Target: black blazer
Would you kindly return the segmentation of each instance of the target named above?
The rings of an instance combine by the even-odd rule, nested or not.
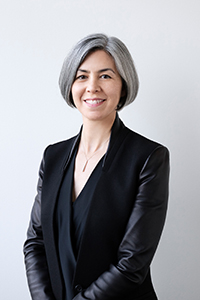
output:
[[[77,265],[73,281],[74,285],[74,300],[93,299],[91,300],[119,299],[124,300],[157,299],[151,282],[150,265],[161,235],[166,215],[168,192],[169,162],[169,154],[167,149],[161,145],[147,139],[125,127],[117,115],[112,130],[109,146],[102,165],[102,174],[97,185],[91,202],[77,261]],[[66,141],[49,146],[45,151],[39,172],[38,191],[33,207],[24,250],[28,282],[33,300],[63,300],[63,283],[56,242],[57,238],[55,229],[54,218],[55,207],[60,185],[66,168],[73,152],[79,143],[80,137],[80,132],[79,135]],[[69,218],[68,211],[65,216]]]

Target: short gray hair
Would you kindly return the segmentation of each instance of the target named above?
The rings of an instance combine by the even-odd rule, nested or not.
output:
[[[139,86],[139,82],[137,73],[134,64],[133,60],[129,51],[125,45],[122,41],[115,37],[109,37],[104,34],[92,34],[80,40],[73,48],[65,59],[62,67],[59,79],[59,84],[62,96],[66,101],[69,106],[75,107],[75,105],[72,97],[71,88],[75,78],[78,69],[88,54],[97,50],[103,50],[112,56],[115,62],[116,67],[122,79],[122,88],[126,91],[125,95],[120,98],[117,108],[118,111],[123,107],[133,102],[137,95]]]

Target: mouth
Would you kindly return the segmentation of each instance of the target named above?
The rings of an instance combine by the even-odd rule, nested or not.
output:
[[[87,104],[96,105],[94,104],[99,104],[105,101],[105,99],[95,98],[88,98],[90,99],[85,99],[84,102],[86,102]]]

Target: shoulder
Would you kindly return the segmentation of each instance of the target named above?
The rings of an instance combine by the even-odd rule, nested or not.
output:
[[[166,146],[165,146],[158,142],[150,139],[132,130],[125,126],[126,127],[124,127],[127,132],[126,143],[130,146],[128,147],[133,148],[137,151],[144,152],[151,152],[158,148],[162,148],[167,150]]]
[[[65,160],[66,161],[70,154],[73,148],[74,148],[79,137],[79,134],[66,140],[61,141],[47,146],[44,152],[44,156],[45,166],[50,165],[52,166],[64,164]]]
[[[77,134],[76,136],[74,136],[66,140],[60,141],[50,145],[47,147],[47,151],[54,152],[65,150],[71,147],[78,136]]]
[[[165,160],[169,160],[169,151],[166,146],[165,146],[158,142],[150,139],[124,126],[124,131],[126,131],[126,136],[124,140],[124,145],[123,150],[125,157],[130,161],[128,162],[134,161],[134,165],[135,163],[141,167],[138,168],[142,168],[142,166],[148,161],[150,157],[154,157],[157,159]]]

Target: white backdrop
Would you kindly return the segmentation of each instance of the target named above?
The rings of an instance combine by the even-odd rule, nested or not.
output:
[[[18,299],[23,300],[30,299],[25,276],[22,252],[22,247],[25,237],[31,208],[35,194],[39,164],[44,148],[49,144],[68,138],[77,133],[81,124],[81,119],[77,111],[69,108],[61,97],[57,83],[62,62],[72,45],[87,34],[101,32],[116,36],[123,40],[128,47],[134,58],[141,82],[139,95],[134,103],[119,114],[128,127],[169,147],[171,154],[170,200],[167,220],[161,241],[152,266],[153,280],[160,300],[198,300],[200,292],[199,225],[200,197],[199,186],[200,164],[199,160],[200,146],[200,101],[200,0],[98,0],[67,0],[5,0],[0,5],[0,60],[1,138],[1,162],[0,166],[1,196],[0,222],[1,242],[1,280],[0,298],[4,300]]]

